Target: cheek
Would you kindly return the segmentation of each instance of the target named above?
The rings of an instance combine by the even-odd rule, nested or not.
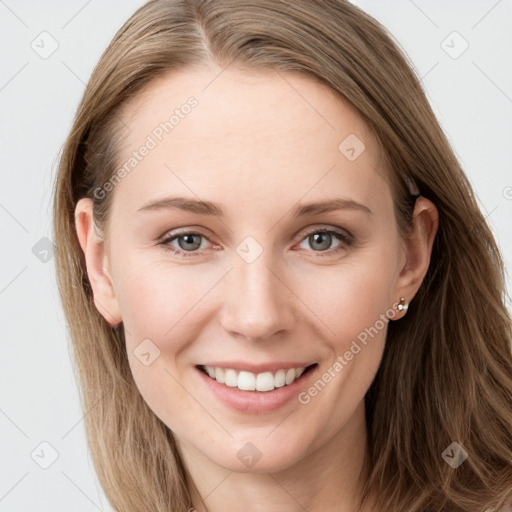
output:
[[[179,383],[184,381],[184,374],[187,368],[176,363],[176,359],[199,334],[201,327],[198,317],[201,313],[201,300],[211,287],[212,278],[199,279],[191,264],[182,268],[159,262],[148,262],[142,258],[138,262],[134,257],[126,260],[120,268],[119,300],[123,318],[127,355],[133,377],[138,389],[145,401],[155,414],[166,424],[176,428],[173,411],[190,408],[190,396]]]
[[[310,297],[315,297],[315,303],[310,307],[314,311],[318,311],[323,324],[329,327],[322,341],[329,347],[323,370],[314,383],[299,396],[299,401],[309,413],[307,423],[308,432],[315,438],[314,447],[337,433],[341,425],[345,424],[363,399],[374,378],[380,365],[385,344],[388,322],[386,315],[391,307],[393,286],[396,277],[393,272],[393,255],[386,249],[369,251],[331,271],[327,283],[323,288],[323,293],[319,293],[318,286]],[[313,291],[313,283],[308,281],[309,292]]]
[[[137,261],[133,258],[121,268],[121,283],[117,292],[125,328],[138,337],[143,337],[159,340],[179,337],[174,334],[182,329],[185,324],[189,325],[192,311],[216,281],[207,277],[198,268],[191,265],[185,265],[181,268],[168,262],[148,262],[143,259]]]
[[[184,380],[184,374],[189,367],[183,363],[181,356],[194,340],[198,339],[207,322],[213,308],[208,295],[226,272],[223,267],[188,265],[179,266],[168,261],[146,259],[127,256],[119,267],[119,285],[116,289],[123,318],[127,353],[133,376],[138,387],[148,404],[157,412],[161,409],[158,401],[163,399],[162,389],[172,389],[172,403],[178,405],[187,398],[177,382]]]
[[[324,324],[331,328],[331,335],[342,344],[348,343],[360,333],[374,324],[392,305],[394,301],[392,295],[396,277],[394,273],[394,256],[388,251],[371,250],[360,254],[344,263],[332,268],[327,274],[324,269],[322,276],[317,272],[316,278],[308,279],[301,292],[303,297],[309,297],[308,303],[313,311],[317,312]]]

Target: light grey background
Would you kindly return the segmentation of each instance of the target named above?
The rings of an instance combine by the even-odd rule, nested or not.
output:
[[[2,346],[0,356],[0,511],[111,511],[93,470],[85,440],[82,420],[87,411],[80,410],[76,383],[68,351],[68,341],[57,292],[50,241],[51,233],[51,195],[58,155],[89,76],[103,50],[125,20],[143,1],[130,0],[102,1],[96,0],[40,1],[0,0],[0,46],[2,53],[0,76],[1,163],[0,218],[3,245],[0,281],[0,301]],[[383,23],[409,55],[439,119],[469,177],[500,246],[510,273],[512,253],[512,172],[512,0],[431,1],[423,0],[360,0],[354,2]],[[40,466],[52,462],[52,448],[39,443],[48,442],[59,456],[46,470]]]

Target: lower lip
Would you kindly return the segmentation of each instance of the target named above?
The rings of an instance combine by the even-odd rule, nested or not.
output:
[[[237,387],[230,387],[218,382],[207,375],[201,370],[197,368],[196,369],[202,379],[217,399],[232,408],[240,412],[258,414],[267,413],[277,410],[299,394],[306,386],[312,375],[317,372],[318,364],[302,375],[291,384],[269,391],[264,392],[239,390]]]

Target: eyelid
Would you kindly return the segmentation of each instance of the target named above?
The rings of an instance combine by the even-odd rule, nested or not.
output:
[[[317,224],[303,228],[296,236],[300,237],[302,242],[303,238],[311,234],[324,231],[330,232],[334,232],[351,240],[355,240],[354,239],[353,235],[348,231],[346,229],[331,225],[325,224],[326,225]]]

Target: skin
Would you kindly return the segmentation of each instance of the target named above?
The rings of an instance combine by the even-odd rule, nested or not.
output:
[[[121,166],[162,120],[193,95],[199,103],[116,187],[104,241],[93,228],[91,199],[81,199],[76,206],[76,229],[85,257],[97,309],[112,326],[123,322],[130,364],[137,387],[155,414],[173,431],[186,467],[195,510],[224,511],[239,503],[248,511],[352,511],[359,495],[366,442],[364,397],[381,362],[387,327],[387,323],[307,405],[294,399],[275,412],[254,415],[233,410],[212,396],[194,366],[215,360],[318,362],[318,376],[328,370],[365,328],[369,328],[402,297],[411,302],[427,271],[438,220],[437,208],[425,198],[418,198],[410,233],[402,240],[397,229],[387,171],[381,164],[378,144],[355,109],[334,95],[327,87],[298,74],[248,70],[231,67],[223,71],[207,66],[174,72],[154,82],[125,109],[126,132],[119,160]],[[173,209],[137,211],[149,201],[172,195],[211,200],[223,207],[224,217],[210,216]],[[293,219],[291,212],[298,204],[341,197],[351,199],[368,207],[372,213],[346,209]],[[193,257],[181,258],[157,243],[161,237],[178,228],[201,233]],[[356,134],[366,149],[352,162],[337,147],[349,134]],[[161,354],[147,367],[133,353],[142,340],[150,338]],[[331,241],[315,242],[309,235],[321,228],[346,230],[355,240],[349,245],[332,235]],[[249,264],[235,250],[248,235],[263,249],[261,255]],[[263,454],[254,467],[245,467],[236,454],[249,441]],[[182,237],[167,244],[186,252],[188,247]],[[405,312],[396,312],[393,321],[399,321]],[[366,510],[378,510],[378,503]]]

